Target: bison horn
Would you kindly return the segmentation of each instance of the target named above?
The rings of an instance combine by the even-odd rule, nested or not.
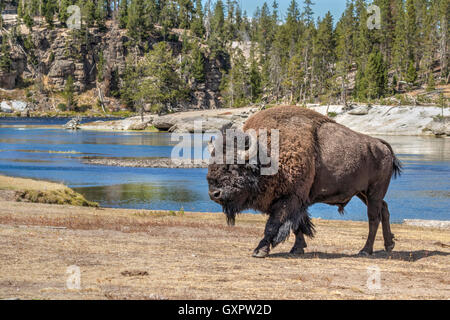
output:
[[[208,143],[208,150],[211,156],[212,156],[215,148],[213,143],[212,140],[212,138]]]

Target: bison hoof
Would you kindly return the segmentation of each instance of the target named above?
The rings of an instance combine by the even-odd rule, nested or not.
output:
[[[295,248],[295,247],[291,249],[290,254],[297,255],[303,255],[305,253],[303,248]]]
[[[262,249],[256,249],[253,254],[252,256],[256,258],[264,258],[268,256],[269,254],[269,250],[265,248],[260,248]]]
[[[392,252],[395,246],[395,242],[393,242],[393,243],[389,245],[385,245],[385,248],[386,252],[390,253],[391,252]]]
[[[360,251],[358,255],[361,256],[366,257],[371,255],[372,254],[371,252],[367,252],[367,251],[363,249],[363,250]]]

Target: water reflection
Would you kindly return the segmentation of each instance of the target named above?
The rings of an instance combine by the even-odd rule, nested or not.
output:
[[[103,204],[108,206],[125,205],[129,206],[132,205],[152,204],[154,202],[170,202],[182,204],[192,203],[200,200],[199,195],[185,186],[180,185],[176,186],[173,185],[169,187],[165,186],[145,183],[139,183],[135,184],[125,184],[106,186],[85,187],[75,188],[76,191],[86,195],[89,200],[103,203]]]

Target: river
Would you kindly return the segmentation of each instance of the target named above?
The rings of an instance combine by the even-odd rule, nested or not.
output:
[[[131,132],[68,131],[59,128],[68,119],[26,119],[0,118],[0,174],[40,179],[64,183],[84,195],[87,199],[98,202],[103,207],[166,210],[178,210],[206,212],[220,212],[221,208],[209,199],[206,177],[207,169],[184,169],[128,168],[83,164],[82,159],[87,156],[140,158],[153,157],[169,157],[175,144],[167,133]],[[391,143],[404,166],[404,173],[398,180],[393,180],[386,198],[390,208],[392,222],[401,222],[406,219],[450,220],[450,139],[446,138],[404,136],[379,136]],[[358,199],[354,199],[346,208],[346,215],[339,215],[336,208],[323,205],[315,205],[310,210],[312,217],[325,219],[367,221],[365,206]]]

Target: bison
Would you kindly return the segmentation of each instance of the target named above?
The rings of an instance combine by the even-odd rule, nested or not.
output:
[[[278,106],[260,112],[248,119],[244,126],[243,135],[253,128],[257,133],[261,129],[269,130],[276,129],[279,133],[279,169],[274,175],[262,175],[261,170],[264,165],[258,162],[252,164],[248,161],[242,164],[211,163],[208,168],[207,178],[210,198],[222,206],[230,225],[234,225],[235,215],[250,208],[269,215],[262,240],[254,251],[253,257],[264,258],[269,254],[270,250],[288,238],[291,229],[295,235],[295,243],[290,253],[295,254],[302,254],[307,246],[304,236],[313,237],[315,231],[308,212],[308,207],[317,203],[322,203],[337,206],[340,214],[355,195],[366,204],[369,224],[369,232],[366,244],[360,252],[361,255],[371,255],[380,220],[382,224],[385,250],[389,252],[394,248],[394,237],[390,229],[390,215],[387,204],[384,200],[392,177],[401,174],[401,164],[388,143],[382,140],[358,133],[342,125],[323,115],[305,108],[292,106]],[[249,144],[248,140],[243,150],[248,153]],[[236,150],[234,139],[232,150]],[[213,148],[212,157],[216,154]],[[223,143],[224,150],[228,147]]]

